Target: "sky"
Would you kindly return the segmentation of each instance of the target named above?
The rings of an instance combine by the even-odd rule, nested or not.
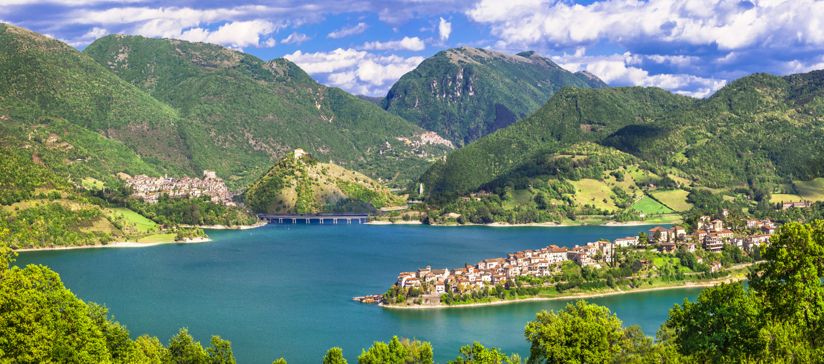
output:
[[[532,49],[571,71],[587,70],[613,86],[653,86],[695,97],[706,97],[733,80],[758,71],[781,75],[824,69],[824,0],[581,0],[390,0],[384,1],[338,0],[291,1],[220,0],[0,0],[0,20],[51,36],[80,49],[102,36],[118,33],[213,43],[253,54],[265,60],[284,57],[296,63],[321,83],[361,95],[384,96],[395,81],[427,58],[444,49],[467,46],[490,49],[512,54]]]

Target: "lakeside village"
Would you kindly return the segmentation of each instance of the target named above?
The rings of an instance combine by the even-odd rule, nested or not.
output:
[[[151,177],[144,175],[131,176],[120,172],[118,176],[132,191],[131,196],[149,203],[157,203],[161,196],[168,196],[172,198],[195,198],[206,196],[214,203],[229,206],[235,206],[234,197],[222,179],[218,177],[214,171],[203,170],[203,178],[193,178],[189,177],[175,178],[166,176],[162,177]]]
[[[716,279],[729,276],[735,268],[742,270],[748,263],[760,258],[760,246],[767,243],[778,225],[769,220],[747,219],[746,226],[732,231],[722,218],[714,219],[708,216],[701,216],[696,223],[696,228],[691,233],[679,225],[669,228],[655,227],[636,236],[620,238],[613,241],[597,241],[569,248],[550,245],[542,249],[518,251],[499,258],[485,259],[475,264],[452,269],[437,269],[427,266],[414,272],[401,272],[395,283],[385,294],[355,297],[354,300],[365,303],[378,303],[389,306],[429,306],[489,302],[501,300],[557,295],[570,289],[579,288],[584,290],[636,288],[644,284],[672,285],[687,280]],[[720,217],[728,216],[726,209]]]

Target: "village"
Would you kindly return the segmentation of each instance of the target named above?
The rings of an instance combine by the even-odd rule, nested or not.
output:
[[[202,178],[192,178],[187,176],[182,178],[162,177],[151,177],[144,175],[130,176],[124,173],[117,174],[132,191],[131,196],[142,200],[148,203],[156,203],[163,195],[172,198],[198,198],[204,196],[209,197],[211,202],[235,207],[234,197],[227,187],[222,179],[218,177],[214,171],[204,170]]]
[[[694,231],[689,232],[683,226],[663,227],[657,226],[636,236],[623,237],[610,241],[602,240],[574,246],[570,248],[550,245],[540,249],[518,251],[503,257],[485,259],[475,264],[451,269],[447,268],[437,269],[427,266],[412,272],[400,272],[394,285],[403,292],[418,291],[423,298],[428,296],[430,303],[437,302],[437,297],[450,293],[463,293],[481,290],[514,282],[518,277],[547,277],[559,271],[564,263],[570,261],[581,267],[600,268],[611,265],[618,249],[647,249],[664,255],[673,254],[680,249],[692,252],[701,249],[707,252],[717,253],[722,251],[725,245],[734,246],[749,254],[753,254],[758,247],[767,243],[778,226],[770,220],[749,219],[742,227],[733,230],[724,220],[728,215],[726,210],[716,219],[702,215],[696,222]],[[354,298],[365,303],[378,303],[383,299],[375,295]],[[716,262],[711,265],[711,272],[718,272],[722,265]]]

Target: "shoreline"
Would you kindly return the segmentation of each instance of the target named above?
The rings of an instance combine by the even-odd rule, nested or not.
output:
[[[187,239],[182,241],[158,242],[144,243],[129,241],[114,242],[103,244],[76,246],[63,246],[49,247],[29,248],[15,249],[14,252],[27,252],[50,251],[75,250],[84,249],[115,248],[138,248],[151,247],[160,245],[179,244],[195,244],[213,241],[209,237],[201,238]]]
[[[497,301],[465,304],[449,305],[442,304],[436,305],[410,305],[406,306],[398,305],[388,305],[381,303],[377,306],[386,309],[412,310],[447,309],[480,307],[512,304],[541,301],[549,301],[572,300],[604,297],[627,294],[679,289],[698,288],[703,288],[715,286],[724,283],[731,283],[746,280],[746,277],[735,277],[723,279],[701,282],[687,282],[681,285],[665,286],[633,289],[621,291],[620,290],[603,292],[581,293],[564,296],[546,297],[531,297],[520,299],[501,300]]]
[[[487,224],[477,224],[473,223],[457,224],[428,224],[428,226],[439,227],[469,227],[478,226],[482,227],[503,228],[541,227],[630,227],[642,226],[665,225],[675,225],[671,222],[664,223],[660,223],[641,221],[621,222],[609,221],[599,224],[572,224],[549,222],[523,223],[519,224],[512,224],[499,222],[495,222]],[[366,225],[426,225],[419,221],[403,221],[395,222],[378,220],[367,222]]]
[[[191,228],[200,228],[206,230],[247,230],[259,228],[267,225],[269,223],[265,220],[260,220],[254,224],[250,225],[233,225],[229,226],[223,225],[179,225],[180,227]]]

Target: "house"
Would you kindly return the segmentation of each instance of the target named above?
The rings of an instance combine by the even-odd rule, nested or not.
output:
[[[568,259],[567,253],[569,249],[559,247],[555,245],[552,245],[547,248],[546,258],[549,264],[554,264],[562,262]]]
[[[811,203],[808,201],[801,201],[797,202],[784,202],[782,205],[782,210],[786,210],[790,208],[807,208],[811,206]]]
[[[767,234],[757,234],[749,237],[745,240],[744,247],[747,251],[751,251],[755,247],[768,243],[771,236]]]
[[[658,244],[658,250],[663,253],[671,253],[675,252],[677,247],[675,243],[673,242],[663,242]]]
[[[439,280],[434,284],[434,289],[436,294],[441,295],[446,293],[446,288],[445,281],[443,280]]]
[[[628,247],[633,247],[638,245],[639,240],[637,236],[632,236],[634,237],[627,237],[615,239],[614,242],[615,247],[625,248]]]
[[[711,221],[711,230],[715,231],[719,231],[724,229],[724,225],[723,220],[717,219],[715,219]]]
[[[685,228],[681,226],[675,226],[671,229],[672,235],[673,235],[672,240],[684,240],[685,238],[687,233]]]
[[[732,239],[734,236],[734,232],[728,229],[722,229],[715,232],[719,238],[723,239],[724,240]]]
[[[705,250],[713,252],[719,252],[723,249],[724,241],[718,235],[718,234],[713,232],[708,234],[705,238],[703,242],[703,246]]]
[[[649,240],[652,242],[665,242],[670,240],[670,230],[663,227],[658,226],[649,230]]]

